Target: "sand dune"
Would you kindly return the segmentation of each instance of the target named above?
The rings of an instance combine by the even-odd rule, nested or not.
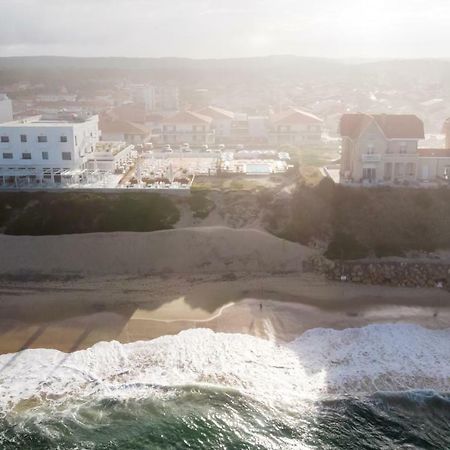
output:
[[[236,230],[223,227],[204,227],[161,231],[149,233],[102,233],[54,236],[14,236],[0,235],[0,273],[14,274],[19,272],[60,273],[79,273],[95,275],[130,274],[143,274],[155,272],[200,273],[244,271],[249,272],[301,271],[303,260],[313,251],[303,246],[283,240],[258,230],[244,229]]]

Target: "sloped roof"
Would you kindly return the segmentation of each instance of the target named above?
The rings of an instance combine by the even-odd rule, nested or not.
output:
[[[450,158],[450,149],[434,148],[420,148],[419,147],[418,152],[419,157],[441,157]]]
[[[99,127],[102,132],[109,133],[118,133],[140,135],[146,135],[150,134],[150,131],[141,125],[132,122],[120,120],[100,120]]]
[[[372,123],[376,123],[383,133],[386,138],[391,139],[424,139],[424,126],[422,121],[415,115],[389,114],[378,114],[372,115],[361,113],[355,114],[345,114],[341,117],[340,126],[340,132],[341,136],[349,137],[353,139],[359,137],[364,130]]]
[[[162,123],[169,124],[178,124],[182,123],[189,124],[203,124],[208,123],[208,124],[212,122],[212,118],[202,114],[191,111],[182,111],[172,116],[168,117],[162,121]]]
[[[140,123],[144,123],[146,118],[146,114],[144,106],[139,104],[132,103],[128,103],[117,106],[111,109],[108,113],[111,117],[117,120],[135,122]]]
[[[273,123],[278,125],[289,124],[314,124],[323,123],[322,119],[311,113],[295,108],[292,108],[287,111],[285,111],[273,117],[272,120]]]
[[[214,119],[233,119],[235,116],[234,112],[220,108],[212,106],[208,106],[198,111],[201,114],[210,117]]]

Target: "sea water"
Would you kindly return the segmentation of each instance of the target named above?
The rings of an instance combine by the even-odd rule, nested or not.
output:
[[[89,349],[68,354],[53,350],[26,350],[19,353],[0,356],[0,449],[7,449],[377,449],[450,449],[450,330],[431,330],[409,324],[376,324],[357,329],[314,329],[306,332],[289,344],[281,344],[247,335],[219,333],[206,329],[187,330],[177,335],[128,344],[101,342]]]

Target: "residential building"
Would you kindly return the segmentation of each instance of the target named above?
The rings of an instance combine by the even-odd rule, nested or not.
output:
[[[268,142],[269,129],[268,118],[264,116],[248,116],[247,121],[248,119],[248,135],[250,143],[264,144]]]
[[[13,112],[12,103],[11,101],[6,94],[0,94],[0,123],[12,121],[13,119]]]
[[[269,140],[271,144],[279,147],[285,145],[289,145],[302,147],[309,146],[320,146],[322,139],[322,133],[323,123],[322,119],[311,113],[294,108],[292,108],[287,111],[272,116],[270,120],[271,126],[271,130],[269,134]]]
[[[450,148],[442,149],[432,149],[420,148],[418,151],[418,177],[419,181],[424,182],[437,181],[439,180],[448,182],[450,179]]]
[[[152,135],[151,130],[142,124],[138,124],[133,122],[118,119],[116,120],[106,117],[102,117],[99,124],[100,130],[101,130],[102,140],[107,141],[113,141],[126,142],[127,144],[140,145],[150,141]]]
[[[234,119],[232,123],[231,136],[231,140],[233,143],[242,144],[247,142],[249,134],[249,127],[248,118],[247,114],[243,113],[236,113]]]
[[[63,175],[84,168],[90,156],[95,150],[96,145],[99,140],[98,121],[98,116],[93,116],[86,119],[75,117],[57,120],[45,120],[40,116],[35,116],[27,119],[0,124],[0,184],[13,184],[23,179],[30,181],[43,182],[47,181],[60,182]]]
[[[215,143],[215,135],[212,123],[213,119],[211,117],[191,111],[183,111],[167,118],[162,121],[162,132],[161,134],[162,142],[166,144],[179,144],[188,143],[194,146],[207,144],[207,145]]]
[[[416,115],[397,115],[379,114],[373,115],[358,113],[356,114],[343,114],[340,123],[340,132],[342,139],[342,152],[340,174],[341,180],[350,182],[389,183],[411,182],[419,178],[418,166],[419,162],[418,144],[419,140],[424,139],[424,124]]]
[[[230,142],[232,131],[233,122],[235,118],[235,113],[224,109],[212,106],[208,106],[198,111],[198,113],[211,118],[212,120],[211,125],[214,130],[216,143],[221,144]]]
[[[177,87],[173,86],[152,86],[145,85],[135,87],[133,96],[136,101],[144,104],[147,113],[173,113],[179,110],[179,91]]]

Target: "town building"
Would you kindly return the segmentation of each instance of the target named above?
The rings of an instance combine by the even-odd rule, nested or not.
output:
[[[173,86],[166,86],[143,85],[135,87],[133,97],[136,102],[143,103],[147,113],[173,113],[179,110],[179,91],[177,87]]]
[[[138,145],[142,145],[151,140],[152,133],[151,130],[144,125],[124,120],[116,119],[111,119],[103,115],[99,125],[101,132],[102,140],[107,141],[113,141],[126,142],[127,144]]]
[[[190,111],[183,111],[166,118],[162,122],[161,137],[163,144],[182,144],[187,143],[194,146],[215,144],[215,133],[212,125],[213,119],[202,114]]]
[[[84,119],[77,117],[56,120],[46,120],[39,116],[26,119],[8,122],[0,124],[0,185],[7,184],[16,184],[22,180],[29,182],[61,182],[62,177],[74,171],[84,168],[90,156],[95,150],[96,145],[99,140],[98,121],[98,116],[94,116]]]
[[[419,166],[418,177],[421,182],[440,181],[448,182],[450,179],[450,148],[440,149],[420,148],[418,151],[418,168]]]
[[[416,115],[395,115],[381,114],[373,115],[358,113],[356,114],[343,114],[340,123],[340,132],[342,139],[342,151],[340,175],[342,180],[347,180],[353,182],[392,182],[415,181],[418,175],[418,141],[424,138],[424,124]]]
[[[216,143],[221,144],[229,143],[231,139],[233,123],[235,119],[235,113],[224,109],[212,106],[208,106],[198,111],[198,113],[211,118],[212,120],[211,125],[214,130]]]
[[[433,181],[448,181],[450,174],[450,149],[433,149],[419,148],[419,141],[424,139],[424,124],[416,115],[370,114],[343,114],[340,123],[340,132],[342,139],[342,151],[340,173],[340,181],[346,183],[395,184],[416,184]]]
[[[320,146],[322,141],[322,133],[323,123],[322,119],[311,113],[294,108],[292,108],[287,111],[275,115],[270,118],[270,127],[269,140],[271,144],[279,147],[285,145],[290,145],[299,147],[314,146]]]

